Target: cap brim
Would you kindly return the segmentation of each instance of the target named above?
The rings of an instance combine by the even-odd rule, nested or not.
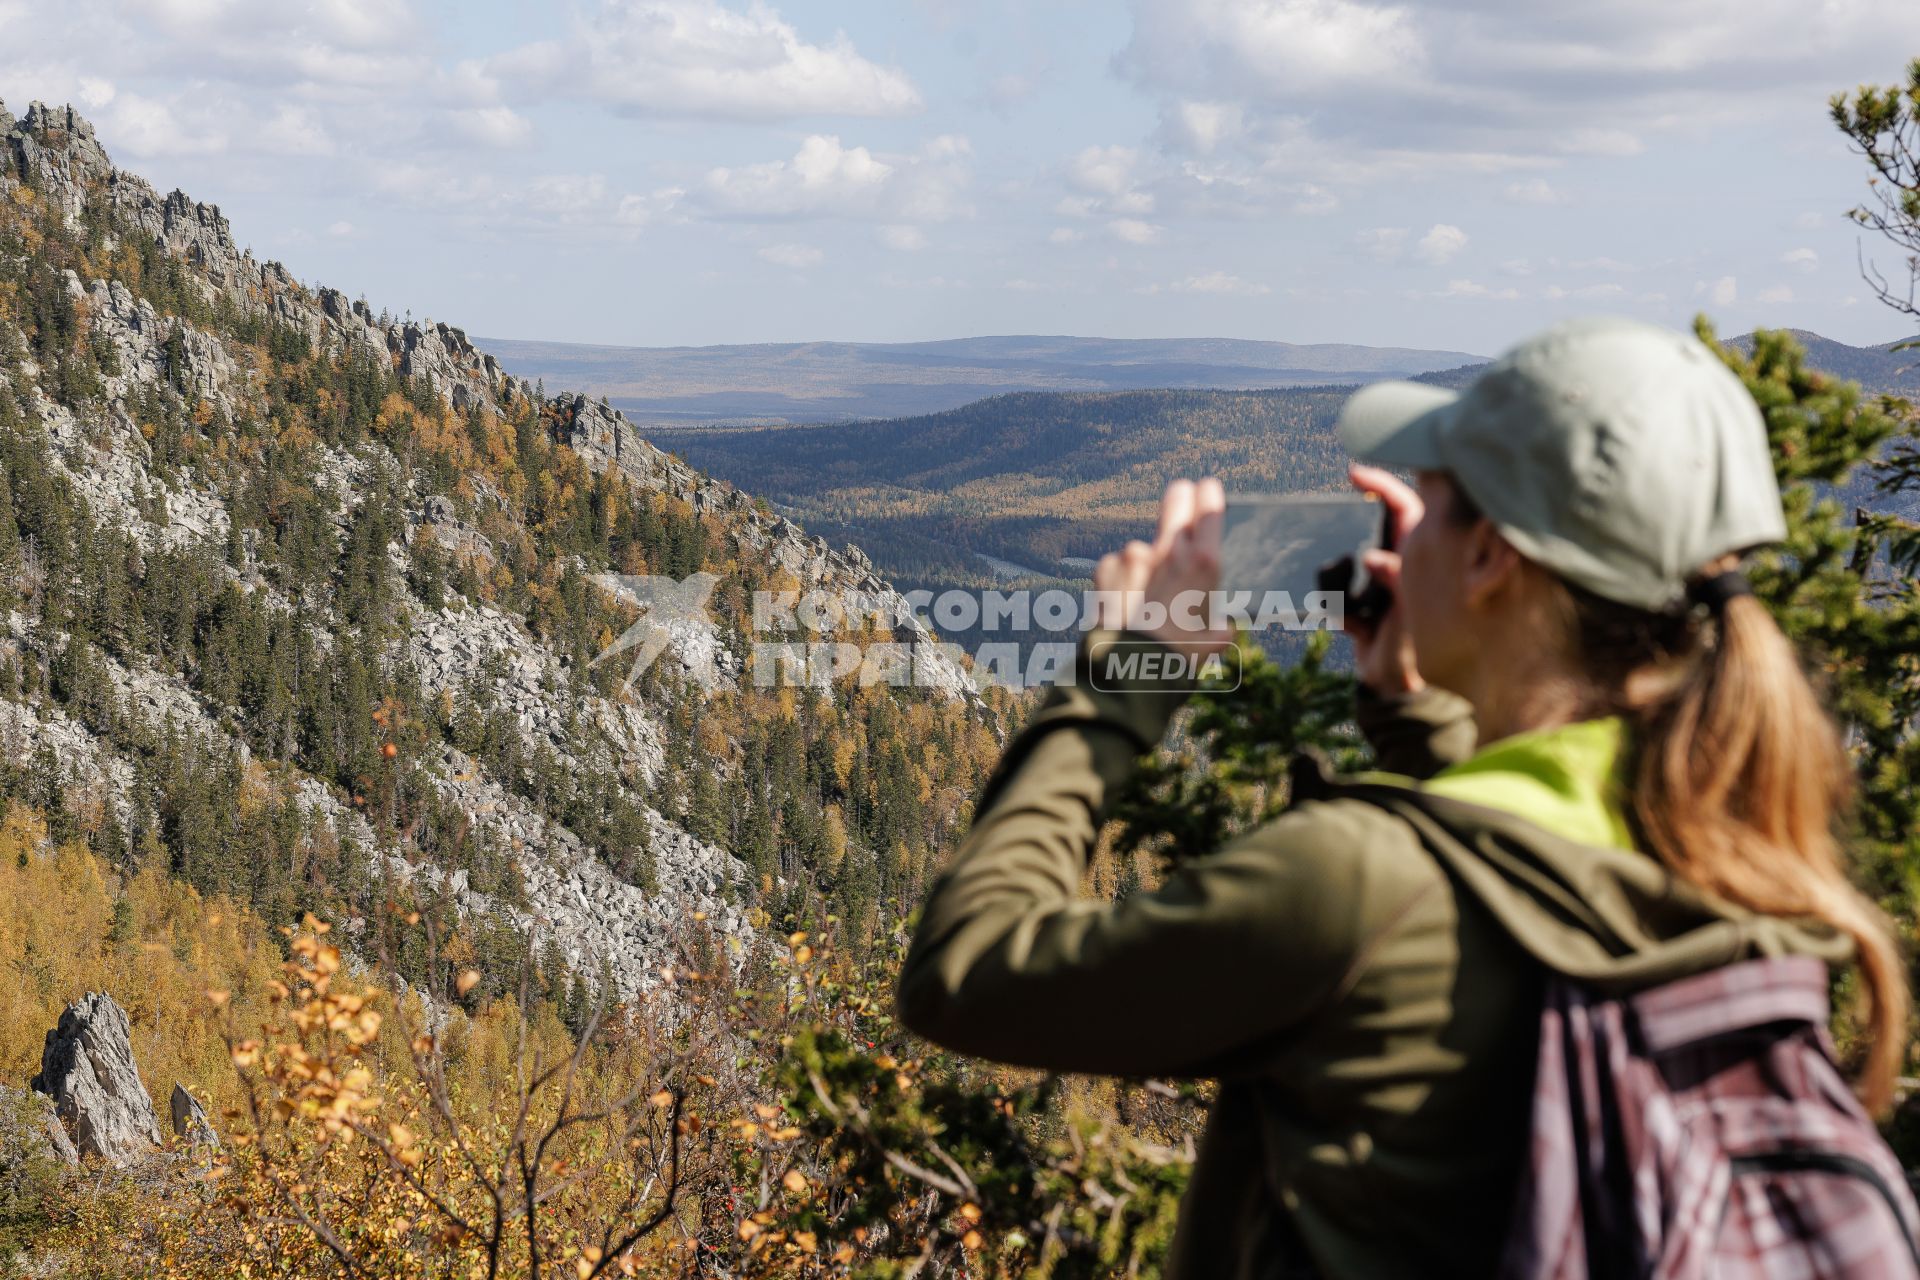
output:
[[[1365,386],[1347,401],[1337,420],[1338,438],[1351,455],[1362,461],[1400,468],[1436,470],[1445,469],[1437,436],[1450,408],[1460,400],[1458,391],[1408,381],[1388,381]]]

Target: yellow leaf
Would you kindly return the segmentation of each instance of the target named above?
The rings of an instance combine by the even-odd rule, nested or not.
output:
[[[673,1102],[674,1096],[669,1089],[663,1088],[652,1095],[649,1100],[652,1105],[658,1108],[666,1108]]]
[[[984,1239],[977,1230],[968,1230],[962,1238],[963,1247],[969,1251],[978,1251],[984,1245]]]
[[[783,1177],[782,1184],[790,1193],[797,1194],[803,1193],[808,1188],[808,1180],[798,1169],[790,1169]]]
[[[230,991],[218,989],[207,989],[205,993],[207,999],[212,1006],[217,1009],[225,1007],[230,998]]]
[[[461,972],[456,979],[456,991],[458,995],[463,997],[473,989],[481,980],[481,975],[478,970],[468,969]]]

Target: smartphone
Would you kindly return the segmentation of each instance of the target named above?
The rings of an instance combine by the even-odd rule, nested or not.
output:
[[[1391,606],[1391,594],[1368,575],[1361,556],[1368,549],[1393,547],[1390,511],[1375,496],[1356,491],[1344,493],[1267,494],[1228,494],[1222,528],[1220,587],[1227,592],[1251,591],[1257,603],[1264,591],[1285,592],[1294,609],[1303,609],[1309,592],[1344,592],[1342,616],[1371,624]]]

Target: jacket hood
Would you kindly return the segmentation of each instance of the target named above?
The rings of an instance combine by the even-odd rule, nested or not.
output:
[[[1385,809],[1402,818],[1460,886],[1473,894],[1522,948],[1552,971],[1608,994],[1638,990],[1756,956],[1805,954],[1838,966],[1852,958],[1852,940],[1823,922],[1765,916],[1699,889],[1669,872],[1657,858],[1633,848],[1623,818],[1578,803],[1577,788],[1594,782],[1592,764],[1611,766],[1612,754],[1593,751],[1593,742],[1575,743],[1571,761],[1563,751],[1540,753],[1541,742],[1498,745],[1426,784],[1392,774],[1338,775],[1321,754],[1305,751],[1293,761],[1294,802],[1358,802]],[[1530,789],[1513,774],[1570,766],[1574,774]],[[1491,785],[1451,786],[1444,779],[1482,773]],[[1539,812],[1542,799],[1569,805],[1565,813]],[[1528,796],[1530,802],[1511,807],[1502,798]],[[1497,801],[1483,804],[1468,794]]]

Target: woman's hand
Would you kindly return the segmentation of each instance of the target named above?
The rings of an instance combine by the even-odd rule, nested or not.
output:
[[[1397,551],[1375,549],[1363,556],[1366,569],[1394,598],[1394,603],[1380,619],[1368,625],[1349,615],[1345,628],[1354,645],[1357,678],[1375,692],[1388,696],[1418,691],[1426,686],[1417,669],[1411,638],[1404,627],[1404,613],[1399,605],[1402,559]],[[1393,525],[1395,547],[1404,546],[1405,539],[1424,514],[1424,505],[1414,490],[1385,469],[1354,463],[1349,466],[1349,480],[1363,492],[1374,494],[1387,506]]]
[[[1223,486],[1217,478],[1172,481],[1164,494],[1156,540],[1151,544],[1137,540],[1103,557],[1096,567],[1093,580],[1099,596],[1099,624],[1108,628],[1131,628],[1184,653],[1203,656],[1223,650],[1232,643],[1233,633],[1227,626],[1210,626],[1212,595],[1218,589],[1221,533],[1225,502]]]

